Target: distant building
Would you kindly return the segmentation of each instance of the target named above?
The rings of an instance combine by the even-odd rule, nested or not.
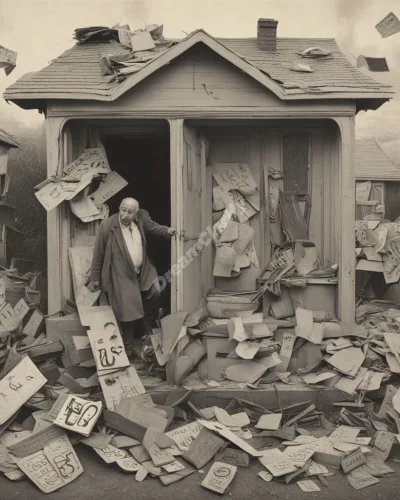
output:
[[[355,156],[356,198],[356,219],[359,220],[370,214],[379,206],[385,206],[384,218],[391,221],[395,221],[400,215],[400,167],[396,166],[374,138],[370,137],[366,138],[356,139]]]

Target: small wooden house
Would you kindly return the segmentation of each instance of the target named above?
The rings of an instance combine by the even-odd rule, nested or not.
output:
[[[126,48],[114,42],[85,43],[72,47],[39,72],[23,77],[6,90],[4,98],[26,109],[37,109],[47,116],[48,176],[60,174],[64,165],[73,160],[86,148],[104,144],[111,167],[125,177],[130,186],[120,195],[136,197],[156,221],[176,227],[179,234],[170,247],[156,246],[160,251],[153,258],[161,274],[168,267],[172,269],[171,310],[189,310],[198,304],[205,290],[214,287],[230,290],[254,290],[260,270],[252,266],[235,279],[214,278],[212,266],[214,248],[210,245],[181,272],[174,273],[174,266],[212,222],[212,178],[210,164],[214,162],[247,162],[261,192],[261,211],[250,220],[255,232],[255,247],[261,268],[270,260],[271,243],[282,241],[279,220],[271,223],[269,215],[269,189],[272,184],[286,190],[305,190],[312,200],[309,228],[310,239],[316,243],[322,265],[339,264],[337,299],[339,317],[346,323],[353,323],[355,315],[354,294],[354,238],[355,198],[354,159],[355,116],[358,110],[375,110],[393,96],[390,87],[376,82],[349,63],[333,39],[277,38],[277,20],[259,19],[257,37],[246,39],[219,39],[199,29],[159,54],[121,82],[102,76],[99,61],[104,54],[126,54]],[[87,237],[95,234],[97,225],[80,223],[70,212],[66,203],[48,213],[48,258],[49,314],[60,310],[64,299],[72,294],[71,277],[68,259],[68,246],[86,244]],[[320,57],[312,51],[300,53],[317,46],[326,56]],[[270,171],[281,171],[284,178],[276,179],[269,176]],[[310,67],[304,72],[304,63]]]
[[[385,207],[384,219],[394,222],[400,215],[400,167],[396,166],[395,164],[377,142],[375,138],[365,137],[356,140],[355,161],[356,193],[359,192],[361,199],[356,199],[356,219],[361,220],[367,215],[371,214],[376,207],[380,205]]]

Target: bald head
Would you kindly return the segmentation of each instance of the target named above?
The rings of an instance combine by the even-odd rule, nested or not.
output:
[[[126,198],[121,201],[119,212],[119,216],[120,220],[123,225],[128,225],[134,220],[139,209],[139,205],[138,201],[133,198]]]

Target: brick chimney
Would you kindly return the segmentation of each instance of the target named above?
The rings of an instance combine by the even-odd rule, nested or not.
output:
[[[269,52],[276,52],[276,41],[277,29],[278,21],[273,19],[261,18],[258,20],[257,31],[257,40],[259,49]]]

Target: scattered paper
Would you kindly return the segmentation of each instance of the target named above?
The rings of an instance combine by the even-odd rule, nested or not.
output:
[[[298,481],[297,484],[303,492],[312,492],[321,491],[320,489],[314,481],[310,480],[301,480],[303,481]]]
[[[32,455],[23,458],[17,461],[17,465],[39,489],[45,493],[50,493],[64,486],[65,484],[61,476],[51,464],[44,454],[44,451],[40,451]]]
[[[353,347],[351,348],[343,349],[336,353],[330,358],[326,361],[343,374],[354,377],[357,373],[363,362],[365,357],[361,349],[359,348]]]
[[[0,425],[7,421],[16,411],[42,387],[47,383],[47,380],[36,367],[29,357],[25,357],[21,362],[2,379],[0,381]]]
[[[286,457],[284,453],[277,448],[266,450],[262,451],[262,455],[259,459],[260,463],[275,477],[279,477],[296,471],[297,469],[295,465]]]
[[[51,443],[44,447],[44,454],[49,462],[62,478],[64,484],[70,483],[83,473],[83,468],[66,434],[61,437],[51,442]]]
[[[275,413],[273,414],[266,414],[261,416],[258,422],[255,427],[259,429],[268,430],[277,430],[279,427],[282,417],[282,413]]]
[[[220,277],[231,277],[232,271],[235,264],[236,258],[236,253],[234,249],[230,246],[224,245],[217,246],[214,264],[213,276]]]
[[[96,453],[107,463],[113,463],[117,461],[118,460],[122,460],[126,458],[126,452],[117,448],[116,448],[110,444],[103,448],[104,449],[93,448]]]
[[[101,322],[96,322],[87,332],[91,345],[96,363],[98,373],[114,371],[130,366],[130,363],[126,354],[122,338],[116,322],[103,321]]]
[[[391,12],[376,25],[377,30],[383,38],[385,38],[400,32],[400,21],[395,14]]]
[[[214,491],[220,494],[224,493],[234,478],[236,474],[237,470],[236,466],[224,463],[218,462],[214,462],[209,471],[207,475],[204,479],[200,485],[212,491]]]
[[[324,333],[324,329],[321,323],[313,323],[313,315],[312,311],[304,309],[297,307],[296,310],[296,323],[295,332],[297,337],[303,338],[315,344],[321,344],[323,339]]]
[[[121,400],[125,398],[137,396],[145,393],[145,389],[133,365],[127,368],[108,375],[99,376],[99,379],[108,410],[115,411]]]
[[[65,402],[62,408],[54,421],[55,424],[68,430],[76,432],[85,436],[89,436],[96,422],[100,416],[102,408],[102,402],[97,402],[89,401],[70,395]]]

